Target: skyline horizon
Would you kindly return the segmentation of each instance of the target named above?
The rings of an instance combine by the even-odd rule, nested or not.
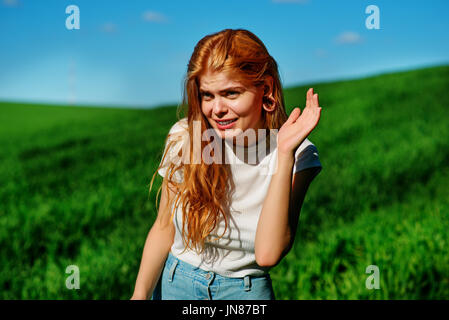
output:
[[[62,107],[80,107],[87,108],[91,107],[96,108],[127,109],[145,110],[148,109],[167,108],[178,107],[183,101],[175,102],[170,102],[152,105],[144,105],[146,104],[139,105],[131,104],[127,105],[110,103],[111,104],[93,103],[74,103],[74,104],[55,101],[21,100],[9,100],[0,98],[0,103],[26,104],[35,105],[40,105]],[[449,66],[449,60],[441,63],[433,63],[414,66],[409,68],[405,67],[400,67],[387,70],[383,70],[363,75],[348,76],[346,77],[335,79],[323,79],[323,81],[317,81],[294,84],[283,87],[283,90],[286,90],[311,85],[329,84],[344,81],[356,81],[389,74],[399,73],[430,68]]]

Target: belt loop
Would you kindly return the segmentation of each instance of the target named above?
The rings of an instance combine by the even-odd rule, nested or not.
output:
[[[250,291],[251,285],[251,283],[250,276],[248,275],[244,277],[244,290],[246,291]]]
[[[173,263],[171,267],[170,266],[168,281],[171,282],[173,281],[174,272],[178,263],[179,260],[175,258]]]

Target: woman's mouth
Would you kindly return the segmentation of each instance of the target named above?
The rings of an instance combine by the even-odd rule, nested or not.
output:
[[[233,119],[225,121],[221,121],[215,120],[215,121],[217,124],[218,128],[222,130],[230,128],[233,126],[237,119],[236,117],[235,119]]]

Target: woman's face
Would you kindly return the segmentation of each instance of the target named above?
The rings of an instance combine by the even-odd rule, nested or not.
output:
[[[214,128],[217,134],[223,139],[233,139],[242,133],[249,129],[254,129],[257,137],[257,129],[261,129],[263,121],[262,116],[262,110],[263,86],[257,87],[246,87],[241,83],[230,78],[226,72],[207,72],[199,78],[200,86],[201,107],[203,113],[208,120],[210,125]],[[231,124],[226,124],[225,120],[233,120]],[[245,145],[251,144],[251,141],[246,142],[245,138]]]

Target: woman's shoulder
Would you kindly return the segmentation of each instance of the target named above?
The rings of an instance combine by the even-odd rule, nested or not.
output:
[[[187,118],[182,118],[172,125],[167,136],[165,147],[160,165],[160,169],[158,171],[161,176],[165,177],[168,168],[170,163],[174,163],[176,167],[181,164],[181,156],[180,154],[181,150],[185,144],[183,143],[188,140],[186,139],[188,132],[188,125]],[[174,180],[180,183],[182,180],[182,171],[177,170],[174,174]]]
[[[172,125],[168,133],[167,138],[167,144],[171,141],[176,141],[179,143],[186,140],[186,139],[188,135],[188,125],[187,118],[182,118]]]
[[[172,126],[169,131],[169,134],[171,134],[188,130],[188,124],[187,117],[183,117],[185,118],[180,119],[175,123]]]

